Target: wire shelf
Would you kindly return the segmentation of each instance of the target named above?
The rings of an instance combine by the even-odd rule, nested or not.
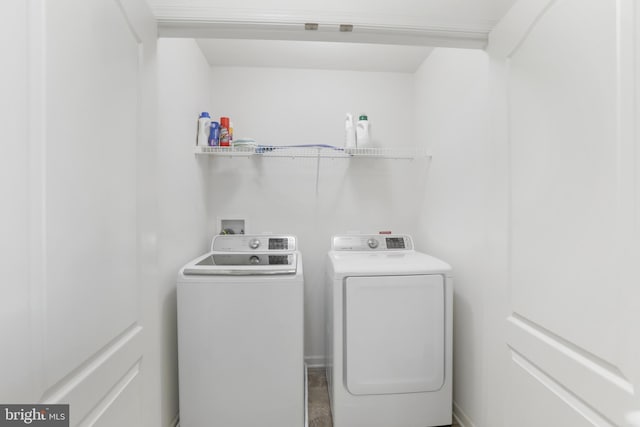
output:
[[[309,158],[334,158],[339,159],[362,158],[393,159],[399,159],[410,160],[430,157],[426,150],[422,150],[413,148],[346,148],[327,146],[267,146],[260,145],[256,146],[208,147],[195,147],[195,154],[229,157],[247,157],[251,156],[266,157]]]

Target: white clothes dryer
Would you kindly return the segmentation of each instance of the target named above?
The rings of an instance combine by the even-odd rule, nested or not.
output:
[[[427,427],[452,424],[452,302],[453,294],[451,268],[448,264],[431,256],[415,251],[411,237],[406,235],[337,235],[333,239],[326,266],[326,346],[327,376],[334,427]]]
[[[210,251],[185,265],[178,274],[177,288],[180,422],[181,427],[231,426],[238,427],[301,427],[305,419],[303,282],[302,259],[293,236],[258,235],[227,235],[214,237]]]

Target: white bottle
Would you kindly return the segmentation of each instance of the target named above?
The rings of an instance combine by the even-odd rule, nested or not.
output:
[[[368,118],[366,114],[361,114],[357,123],[356,130],[356,142],[358,148],[366,148],[370,146],[370,131]]]
[[[355,128],[352,114],[348,113],[346,114],[345,129],[345,148],[356,148],[356,130]]]
[[[210,129],[211,120],[210,116],[208,112],[202,112],[198,119],[197,140],[197,146],[201,147],[208,146],[208,140]]]

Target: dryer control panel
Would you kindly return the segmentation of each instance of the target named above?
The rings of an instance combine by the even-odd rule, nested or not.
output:
[[[337,235],[333,237],[332,250],[337,251],[387,251],[410,250],[414,250],[413,242],[410,236],[406,235],[398,235],[390,234],[388,235],[376,234],[370,235]]]

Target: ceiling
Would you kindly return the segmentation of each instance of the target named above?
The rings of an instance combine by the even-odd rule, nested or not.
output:
[[[190,37],[196,39],[211,66],[226,65],[409,72],[414,72],[435,47],[484,48],[490,31],[517,0],[251,0],[147,0],[157,20],[161,37]],[[352,31],[344,32],[339,31],[340,24],[353,25]],[[318,23],[317,30],[305,30],[305,23]]]
[[[199,39],[198,43],[210,66],[228,66],[300,68],[316,69],[414,73],[434,48],[422,46],[409,46],[353,43],[266,40],[210,39]]]

